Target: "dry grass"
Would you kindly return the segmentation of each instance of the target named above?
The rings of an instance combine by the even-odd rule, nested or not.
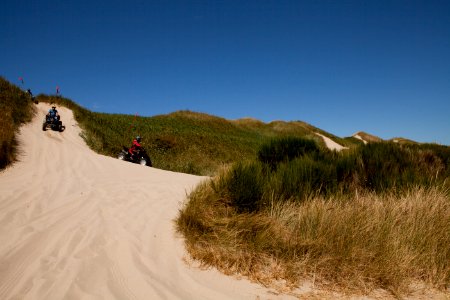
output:
[[[279,280],[285,280],[288,286],[296,286],[307,280],[313,280],[317,286],[337,288],[348,293],[368,293],[380,288],[386,290],[396,296],[409,295],[412,284],[418,283],[445,291],[450,285],[450,205],[449,192],[439,188],[416,188],[400,197],[393,194],[378,195],[367,193],[349,198],[334,199],[314,198],[300,204],[273,202],[269,208],[256,214],[238,214],[230,207],[225,199],[214,192],[212,183],[204,183],[191,196],[177,221],[178,230],[184,234],[188,250],[193,257],[207,266],[213,266],[228,274],[240,274],[268,285]]]

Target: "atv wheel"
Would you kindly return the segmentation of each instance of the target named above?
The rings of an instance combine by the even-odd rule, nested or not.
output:
[[[140,165],[145,166],[147,165],[147,162],[143,157],[140,161]]]
[[[125,156],[124,153],[120,153],[117,158],[120,160],[125,160]]]
[[[47,124],[46,126],[45,122],[42,127],[42,130],[45,131],[46,131]]]

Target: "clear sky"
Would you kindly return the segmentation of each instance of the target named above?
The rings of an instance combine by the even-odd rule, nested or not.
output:
[[[146,1],[72,1],[23,1],[3,1],[0,10],[0,75],[23,88],[31,88],[34,94],[41,93],[54,94],[57,84],[63,95],[94,111],[149,116],[187,109],[231,119],[251,117],[267,122],[274,120],[302,120],[341,137],[349,136],[361,130],[386,139],[401,136],[421,142],[436,142],[450,146],[450,1],[386,1],[382,0],[328,1],[313,0],[309,1],[243,1],[180,1],[176,0]],[[24,85],[18,81],[23,76]]]

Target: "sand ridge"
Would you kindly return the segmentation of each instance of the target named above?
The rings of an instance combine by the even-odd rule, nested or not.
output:
[[[71,110],[58,106],[62,121],[66,128],[64,132],[42,131],[41,123],[49,105],[41,103],[36,106],[37,115],[32,122],[23,126],[18,137],[20,145],[20,161],[0,173],[0,299],[263,299],[292,298],[287,295],[277,295],[266,289],[245,279],[238,279],[226,276],[214,270],[202,270],[187,265],[184,260],[187,256],[182,239],[176,235],[173,221],[188,193],[205,178],[144,167],[97,154],[90,150],[79,135],[81,131],[74,119]]]
[[[331,139],[322,134],[315,132],[315,134],[321,137],[324,141],[327,147],[331,150],[335,150],[339,152],[340,151],[344,149],[348,149],[348,147],[345,147],[337,143]]]

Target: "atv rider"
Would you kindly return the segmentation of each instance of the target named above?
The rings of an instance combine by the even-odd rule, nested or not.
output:
[[[47,116],[47,122],[49,122],[53,121],[53,123],[57,123],[59,121],[60,117],[57,110],[56,111],[56,106],[52,106],[52,108],[48,111]]]
[[[128,150],[131,156],[131,159],[134,161],[136,158],[136,156],[142,148],[140,142],[141,142],[141,138],[142,137],[138,136],[133,140],[132,145]]]

